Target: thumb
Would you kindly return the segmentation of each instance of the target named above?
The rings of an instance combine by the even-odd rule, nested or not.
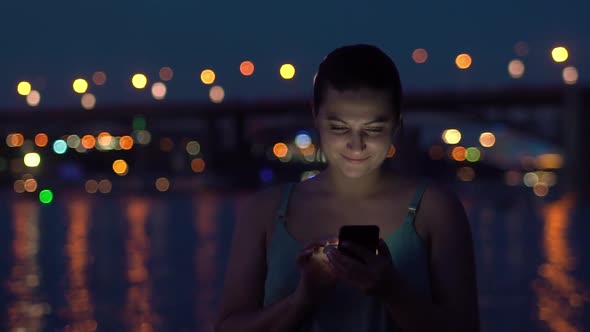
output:
[[[391,258],[391,253],[385,241],[381,238],[379,239],[378,248],[378,252],[379,256],[384,256],[390,258]]]

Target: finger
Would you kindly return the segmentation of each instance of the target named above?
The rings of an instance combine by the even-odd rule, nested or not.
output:
[[[348,241],[341,244],[342,248],[343,248],[349,251],[355,255],[359,257],[369,264],[373,261],[375,260],[376,253],[364,247]]]
[[[326,249],[328,259],[334,266],[338,266],[341,270],[347,274],[366,275],[368,272],[368,266],[360,262],[355,259],[341,253],[337,250],[333,248]]]
[[[363,272],[358,269],[354,269],[354,265],[350,265],[345,262],[348,257],[344,257],[344,259],[334,258],[328,261],[336,277],[358,288],[362,288],[362,285],[366,283],[367,277]],[[354,261],[350,263],[355,263]]]
[[[378,249],[378,255],[380,256],[384,256],[388,258],[391,258],[392,256],[388,246],[386,242],[382,239],[379,240]]]

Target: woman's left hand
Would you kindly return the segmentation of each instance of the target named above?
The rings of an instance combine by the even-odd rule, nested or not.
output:
[[[385,298],[391,294],[395,286],[397,275],[389,249],[383,239],[379,239],[378,254],[358,245],[348,242],[343,242],[341,246],[363,260],[365,263],[342,253],[334,246],[326,247],[324,250],[339,279],[344,281],[359,289],[365,293],[380,298]]]

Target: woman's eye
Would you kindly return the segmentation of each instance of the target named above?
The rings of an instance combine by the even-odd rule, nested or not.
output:
[[[383,131],[383,128],[381,127],[374,127],[370,128],[365,129],[370,132],[378,133]]]
[[[336,131],[343,131],[347,129],[347,127],[339,126],[331,126],[330,129]]]

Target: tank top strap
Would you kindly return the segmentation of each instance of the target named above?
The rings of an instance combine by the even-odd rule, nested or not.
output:
[[[284,223],[285,220],[291,193],[295,185],[295,183],[290,182],[285,184],[281,187],[281,198],[279,208],[277,212],[277,222],[282,223]]]
[[[414,221],[420,206],[421,201],[424,193],[428,185],[428,180],[423,179],[418,185],[413,197],[409,204],[408,208],[408,212],[406,218],[406,222],[413,224]]]

